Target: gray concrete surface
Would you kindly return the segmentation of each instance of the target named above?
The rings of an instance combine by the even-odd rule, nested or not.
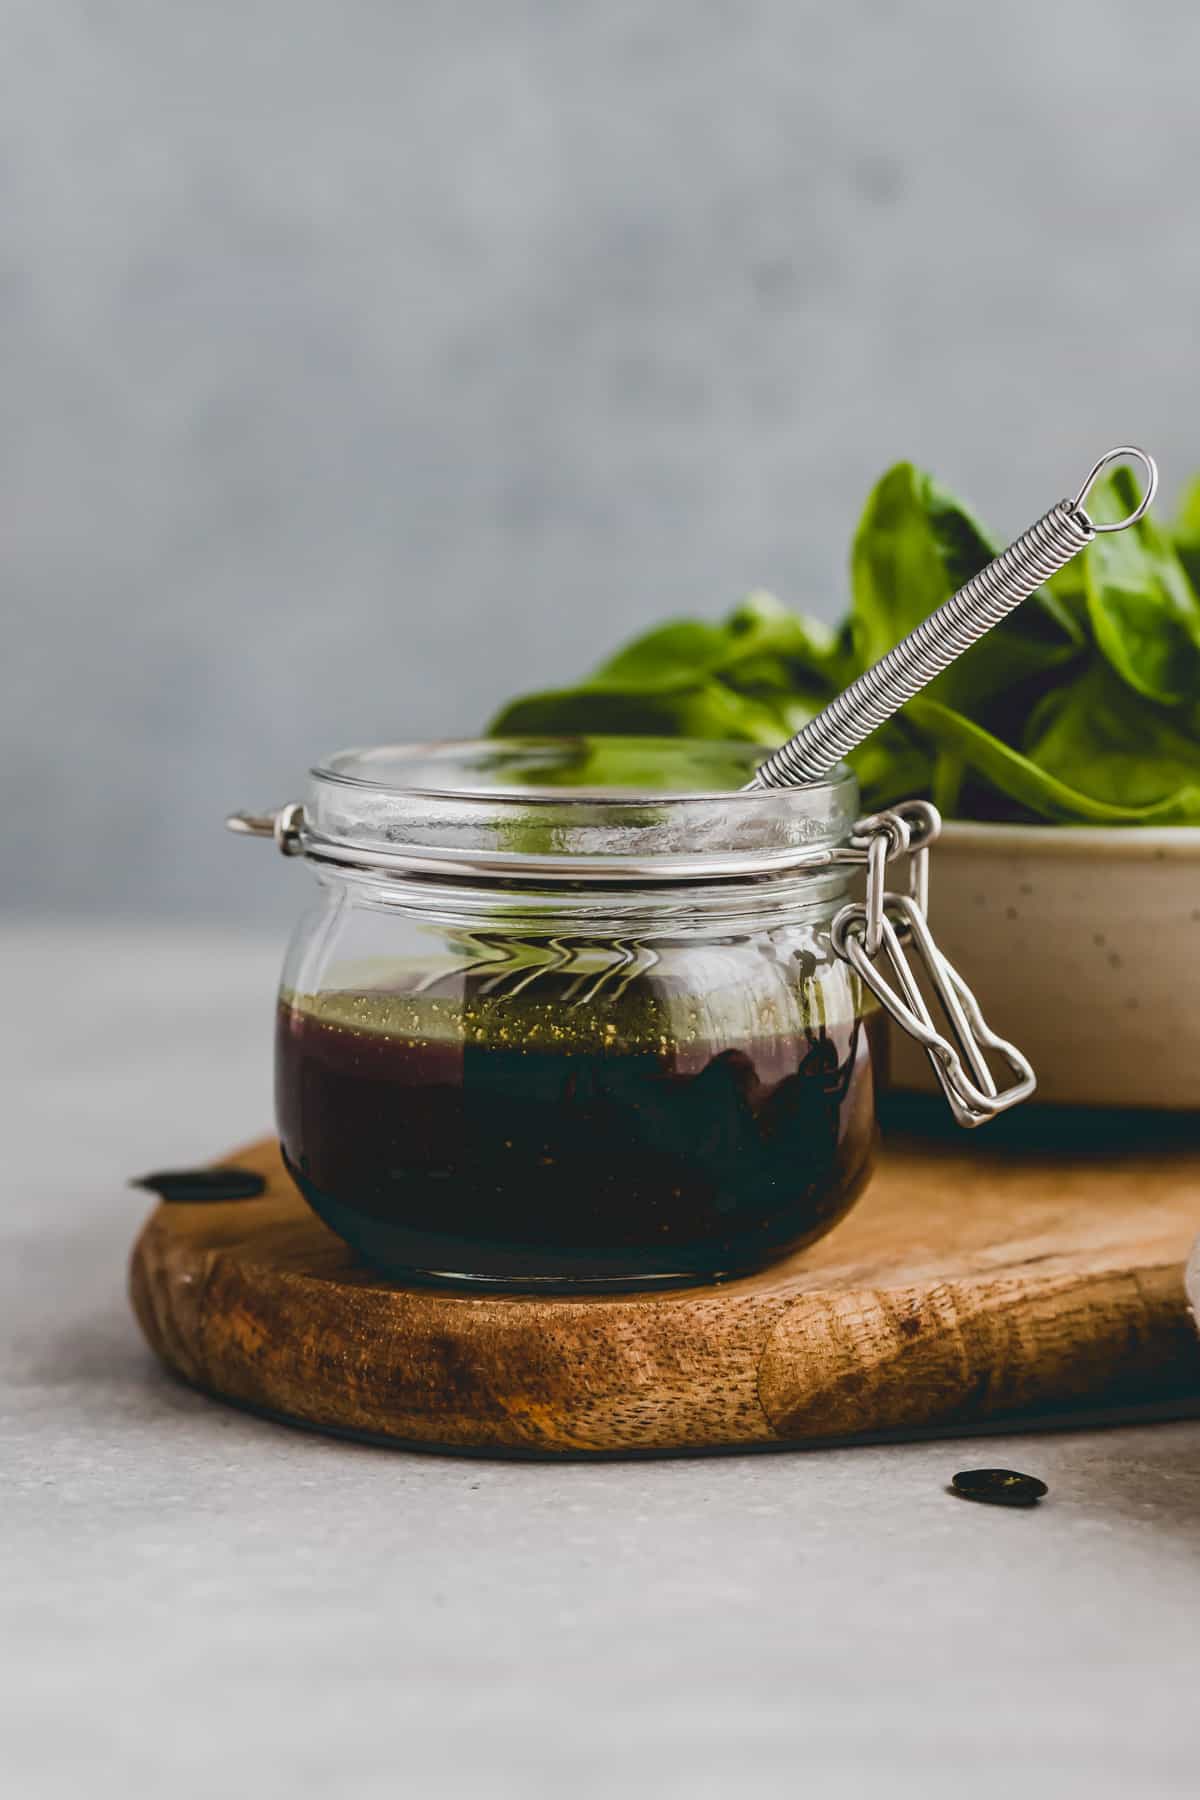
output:
[[[321,1440],[227,1411],[169,1382],[150,1361],[125,1307],[122,1262],[144,1205],[122,1183],[132,1171],[199,1158],[260,1130],[268,1115],[267,1037],[276,945],[193,930],[0,933],[5,1020],[6,1189],[0,1216],[0,1782],[18,1800],[339,1796],[688,1796],[888,1795],[898,1800],[1010,1800],[1013,1793],[1086,1800],[1189,1800],[1196,1790],[1200,1591],[1200,1423],[758,1457],[555,1467],[406,1455]],[[1042,1474],[1052,1498],[1030,1515],[967,1506],[942,1491],[954,1469],[996,1461]]]
[[[1141,437],[1160,453],[1169,491],[1200,461],[1195,423],[1199,12],[1183,0],[1010,0],[987,9],[950,0],[508,0],[418,6],[410,0],[212,0],[191,8],[136,0],[0,0],[4,47],[0,116],[4,651],[0,661],[0,766],[7,850],[0,900],[11,909],[283,919],[290,907],[266,858],[226,859],[213,836],[228,806],[290,798],[308,760],[346,743],[475,729],[510,692],[571,676],[632,631],[671,611],[716,613],[757,583],[829,617],[843,607],[845,549],[866,489],[892,459],[915,456],[976,499],[1001,531],[1024,528],[1110,442]]]

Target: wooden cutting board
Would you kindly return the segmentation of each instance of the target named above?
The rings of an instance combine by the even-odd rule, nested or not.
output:
[[[1047,1419],[1087,1410],[1188,1407],[1200,1393],[1200,1343],[1186,1310],[1181,1269],[1200,1224],[1200,1145],[1148,1141],[1146,1124],[1126,1133],[1098,1123],[1064,1150],[1016,1140],[1001,1129],[937,1142],[902,1133],[890,1136],[876,1177],[858,1207],[827,1239],[764,1274],[724,1286],[625,1297],[501,1298],[398,1288],[359,1263],[297,1197],[271,1139],[226,1159],[268,1176],[262,1198],[221,1204],[159,1205],[132,1253],[132,1302],[150,1345],[172,1370],[209,1394],[313,1427],[418,1445],[531,1454],[659,1451],[792,1444],[886,1432],[947,1431],[1003,1420]]]

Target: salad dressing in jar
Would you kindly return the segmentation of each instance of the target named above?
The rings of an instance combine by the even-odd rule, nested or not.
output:
[[[603,740],[604,786],[594,785],[597,745],[587,738],[408,745],[339,754],[313,772],[307,800],[272,821],[280,848],[306,857],[318,877],[318,902],[297,928],[286,961],[276,1023],[277,1114],[283,1157],[308,1204],[358,1252],[395,1280],[520,1291],[632,1289],[724,1280],[765,1266],[825,1233],[852,1204],[870,1175],[884,1050],[884,1013],[853,960],[851,882],[886,836],[856,837],[856,784],[847,770],[798,789],[744,789],[763,753],[754,747],[668,740]],[[262,831],[272,822],[243,818],[241,828]]]

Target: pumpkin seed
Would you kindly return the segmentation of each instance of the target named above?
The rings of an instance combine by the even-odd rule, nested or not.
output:
[[[257,1197],[266,1190],[265,1178],[255,1172],[234,1167],[206,1167],[192,1170],[157,1172],[133,1179],[129,1184],[156,1193],[164,1203],[211,1203],[241,1200]]]
[[[1005,1469],[984,1468],[959,1472],[952,1478],[952,1491],[961,1497],[993,1505],[1028,1507],[1036,1504],[1048,1491],[1047,1485],[1037,1477]]]

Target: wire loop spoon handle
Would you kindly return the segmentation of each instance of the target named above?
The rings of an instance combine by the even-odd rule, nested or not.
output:
[[[1073,499],[1060,501],[770,756],[757,771],[748,788],[782,788],[819,780],[963,653],[1067,563],[1098,534],[1123,530],[1136,523],[1149,508],[1158,487],[1158,472],[1153,457],[1135,446],[1120,446],[1098,459]],[[1083,504],[1099,476],[1112,464],[1132,461],[1141,465],[1147,481],[1138,507],[1116,524],[1096,524],[1088,517]]]

